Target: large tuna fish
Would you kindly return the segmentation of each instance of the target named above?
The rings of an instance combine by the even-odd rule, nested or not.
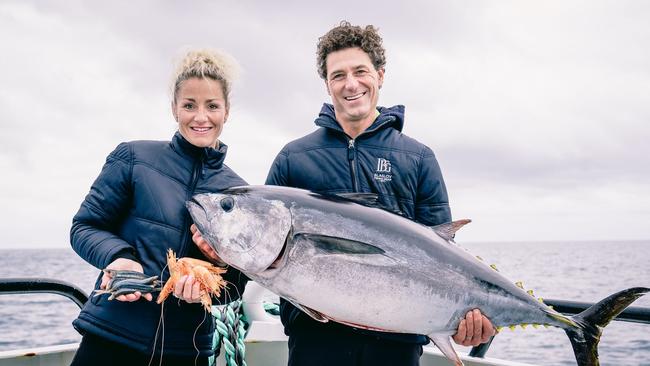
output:
[[[598,365],[597,344],[603,327],[634,300],[647,292],[650,288],[633,288],[614,294],[574,317],[567,317],[551,309],[455,244],[452,239],[455,231],[469,221],[465,220],[434,227],[427,227],[376,206],[372,195],[345,196],[325,196],[293,188],[266,186],[249,186],[229,189],[219,194],[201,194],[194,196],[187,206],[201,233],[223,260],[243,272],[255,281],[289,301],[318,321],[330,321],[381,331],[426,334],[455,365],[463,365],[450,342],[450,336],[456,332],[459,322],[470,309],[479,308],[497,327],[525,324],[547,324],[563,328],[569,336],[579,365]]]

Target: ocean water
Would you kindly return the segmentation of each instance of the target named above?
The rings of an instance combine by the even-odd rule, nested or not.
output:
[[[624,288],[636,286],[650,287],[650,241],[609,242],[541,242],[475,243],[461,243],[471,252],[481,256],[486,262],[496,264],[501,272],[514,281],[523,281],[525,288],[534,290],[536,297],[594,302]],[[58,295],[40,294],[22,295],[0,295],[0,351],[23,348],[78,342],[80,337],[70,324],[79,312],[78,307],[66,298]],[[82,260],[70,249],[25,250],[0,250],[0,278],[13,277],[48,277],[73,283],[89,294],[99,271]],[[572,348],[563,330],[551,328],[518,328],[514,331],[505,328],[494,340],[486,356],[543,365],[575,365]],[[599,349],[601,365],[634,366],[650,366],[650,325],[622,322],[613,322],[604,330]],[[650,295],[638,300],[632,305],[650,307]]]

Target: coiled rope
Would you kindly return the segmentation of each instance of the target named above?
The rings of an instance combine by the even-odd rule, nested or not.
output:
[[[246,325],[243,319],[243,315],[240,311],[241,307],[241,300],[237,300],[224,306],[212,306],[212,313],[215,323],[215,334],[213,340],[213,349],[216,353],[220,347],[225,351],[224,357],[226,361],[226,366],[247,366],[245,359],[245,347],[244,340],[246,333]],[[216,365],[216,356],[210,357],[210,365]]]
[[[237,300],[226,305],[212,307],[212,313],[215,323],[215,334],[213,340],[213,350],[217,355],[220,348],[225,351],[224,357],[226,361],[226,366],[247,366],[245,359],[245,345],[244,340],[246,333],[247,323],[242,312],[241,300]],[[265,311],[272,315],[279,315],[279,305],[275,303],[263,301],[263,306]],[[210,356],[209,365],[216,365],[216,356]]]

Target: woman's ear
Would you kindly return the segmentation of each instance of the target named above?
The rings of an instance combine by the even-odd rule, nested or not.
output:
[[[172,114],[176,122],[178,123],[178,116],[176,110],[176,105],[175,101],[172,101],[171,104],[171,108]]]

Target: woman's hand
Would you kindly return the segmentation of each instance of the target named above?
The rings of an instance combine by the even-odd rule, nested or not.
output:
[[[190,230],[192,233],[192,240],[197,246],[200,250],[210,261],[219,266],[224,266],[226,265],[217,254],[213,248],[209,244],[202,236],[202,235],[198,229],[195,224],[191,224]]]
[[[129,270],[138,272],[143,273],[143,268],[141,264],[137,262],[130,259],[122,258],[118,258],[109,264],[105,269],[122,270]],[[120,301],[131,302],[136,301],[143,297],[145,299],[150,302],[153,298],[151,293],[142,294],[138,291],[131,294],[121,295],[116,297],[116,300]],[[104,273],[100,285],[100,289],[104,290],[107,286],[110,280],[111,280],[111,276],[105,272]]]
[[[180,278],[174,285],[174,289],[173,294],[175,297],[185,301],[189,303],[196,303],[200,302],[202,293],[200,287],[200,283],[191,275],[185,275]]]

